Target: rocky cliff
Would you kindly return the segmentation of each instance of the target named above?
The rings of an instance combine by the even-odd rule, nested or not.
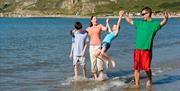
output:
[[[107,4],[111,3],[110,2],[109,0],[1,0],[0,3],[0,12],[3,13],[10,12],[14,14],[30,14],[30,12],[35,12],[41,14],[49,14],[47,15],[55,14],[59,14],[82,15],[86,15],[91,14],[96,12],[96,7],[99,6]]]
[[[146,0],[0,0],[0,15],[9,16],[13,15],[14,16],[23,16],[34,15],[38,16],[45,15],[93,15],[91,14],[100,15],[107,15],[105,14],[113,15],[117,14],[120,9],[123,9],[130,12],[137,12],[141,10],[143,6],[149,6],[153,8],[153,10],[160,11],[167,10],[172,11],[179,12],[180,8],[179,6],[180,2],[179,0],[175,0],[171,1],[167,0],[159,0],[159,2],[158,2],[155,0],[150,0],[152,1]]]

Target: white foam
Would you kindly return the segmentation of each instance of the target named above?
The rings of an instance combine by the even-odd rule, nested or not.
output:
[[[64,81],[61,82],[61,85],[64,86],[69,85],[73,82],[78,81],[93,81],[95,79],[89,78],[83,79],[83,77],[82,76],[78,76],[78,80],[74,80],[74,77],[69,77]]]
[[[152,74],[153,76],[157,76],[159,74],[163,73],[165,71],[163,69],[159,68],[156,68],[152,69]]]
[[[70,85],[71,82],[74,81],[74,77],[70,77],[65,80],[66,81],[61,82],[62,87],[63,86]]]
[[[124,86],[125,84],[125,83],[121,81],[117,80],[116,81],[112,80],[112,81],[105,83],[101,85],[97,85],[96,87],[89,89],[85,89],[82,91],[106,91],[110,89],[110,88]]]
[[[89,83],[95,83],[91,85],[88,84],[87,86],[83,86],[86,87],[80,90],[83,91],[106,91],[114,87],[124,87],[122,86],[126,85],[125,81],[121,79],[119,78],[121,77],[117,77],[109,78],[106,74],[104,75],[106,79],[105,81],[100,81],[100,83],[98,82],[99,83],[95,82],[102,79],[101,77],[103,76],[99,76],[98,79],[99,80],[95,80],[91,78],[87,78],[86,80],[81,80],[81,78],[83,77],[79,76],[79,80],[77,81],[93,81]],[[75,81],[74,78],[75,77],[70,77],[68,78],[60,84],[63,86],[67,86],[72,84],[71,83]]]
[[[98,78],[96,79],[100,81],[103,80],[108,80],[110,78],[106,75],[108,74],[99,74]]]

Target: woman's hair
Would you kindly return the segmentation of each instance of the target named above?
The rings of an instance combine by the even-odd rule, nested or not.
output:
[[[90,22],[90,27],[94,26],[93,25],[91,21]],[[91,20],[92,20],[94,16],[91,16]]]

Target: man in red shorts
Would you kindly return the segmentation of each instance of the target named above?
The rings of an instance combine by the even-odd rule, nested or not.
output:
[[[135,26],[136,30],[136,47],[134,51],[134,71],[135,85],[131,86],[134,88],[139,88],[140,86],[140,70],[144,70],[146,73],[148,77],[148,79],[146,83],[146,87],[151,87],[152,85],[152,76],[151,67],[152,51],[153,40],[156,33],[160,28],[166,24],[169,17],[169,14],[167,13],[164,14],[164,18],[161,22],[156,20],[153,20],[151,16],[152,14],[152,9],[148,7],[144,7],[146,8],[143,8],[141,14],[144,20],[133,20],[126,15],[125,14],[125,13],[123,14],[125,18],[128,23]]]

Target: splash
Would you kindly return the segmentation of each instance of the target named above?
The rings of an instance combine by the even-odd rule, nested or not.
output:
[[[105,74],[106,80],[103,80],[102,82],[101,78],[96,79],[98,80],[91,79],[93,78],[88,78],[84,80],[83,81],[81,76],[80,75],[79,80],[76,81],[72,78],[74,77],[69,77],[68,79],[61,83],[63,84],[60,84],[64,86],[68,86],[73,89],[75,90],[73,91],[106,91],[112,89],[110,88],[123,87],[126,85],[127,85],[127,80],[129,80],[129,77],[114,77],[110,78],[106,75]]]

